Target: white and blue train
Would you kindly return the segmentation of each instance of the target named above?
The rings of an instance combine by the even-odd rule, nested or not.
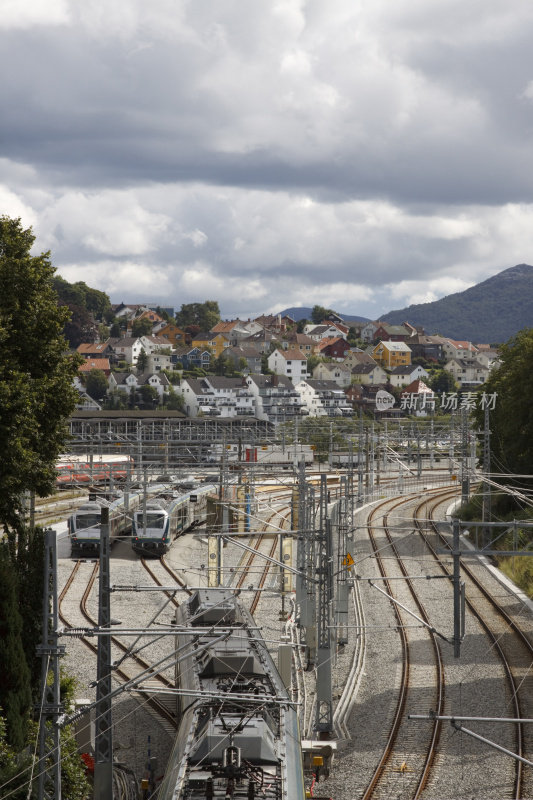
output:
[[[122,495],[108,503],[98,499],[90,500],[75,511],[68,519],[68,531],[71,544],[71,553],[73,557],[87,556],[92,557],[98,557],[100,549],[100,535],[101,513],[103,507],[107,506],[109,510],[109,524],[110,546],[121,536],[130,531],[132,524],[132,515],[139,505],[141,498],[140,493],[130,493],[129,497]]]
[[[219,488],[214,485],[205,485],[174,498],[167,502],[155,499],[151,499],[136,510],[133,516],[132,535],[132,546],[135,551],[143,555],[161,556],[168,551],[173,540],[185,532],[206,521],[207,513],[208,497],[215,495]]]

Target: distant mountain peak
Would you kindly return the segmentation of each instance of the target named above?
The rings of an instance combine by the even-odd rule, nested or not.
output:
[[[523,328],[533,326],[533,266],[524,263],[506,269],[474,286],[461,292],[452,294],[431,303],[417,304],[382,315],[381,320],[394,324],[407,320],[414,325],[422,325],[429,334],[437,333],[463,340],[494,343],[506,341]]]

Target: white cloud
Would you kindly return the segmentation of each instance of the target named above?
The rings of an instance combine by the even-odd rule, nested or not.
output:
[[[0,15],[0,29],[21,29],[36,26],[54,26],[68,24],[70,17],[68,0],[3,0]]]

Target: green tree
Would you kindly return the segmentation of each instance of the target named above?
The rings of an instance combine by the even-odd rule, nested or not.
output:
[[[198,326],[198,331],[210,331],[220,320],[220,313],[218,301],[208,301],[201,303],[183,304],[180,311],[176,315],[176,324],[183,329],[192,325]]]
[[[105,373],[101,370],[94,368],[89,371],[86,377],[85,386],[88,395],[100,403],[106,396],[108,387],[108,382]]]
[[[139,389],[139,393],[142,399],[143,404],[151,408],[157,406],[159,400],[159,396],[157,390],[153,387],[147,384],[143,384]]]
[[[233,373],[233,364],[230,358],[223,354],[212,360],[211,369],[217,376],[228,376]]]
[[[174,391],[175,390],[171,388],[169,392],[165,394],[164,398],[165,400],[164,405],[168,410],[183,411],[185,405],[183,396]]]
[[[71,284],[56,274],[53,279],[53,287],[57,293],[61,303],[67,305],[74,305],[82,307],[99,319],[101,319],[111,311],[111,304],[108,296],[104,292],[90,287],[83,282],[78,282]]]
[[[0,707],[6,722],[7,740],[15,750],[20,751],[26,743],[27,730],[32,699],[29,670],[21,640],[22,628],[22,620],[18,606],[18,595],[17,576],[14,570],[7,544],[3,543],[0,547]]]
[[[44,576],[43,572],[44,556],[44,534],[42,528],[37,528],[33,531],[25,530],[19,533],[16,557],[16,569],[18,580],[18,607],[23,623],[21,640],[28,666],[29,664],[31,685],[34,701],[38,701],[41,677],[41,660],[35,657],[35,648],[37,643],[42,641],[42,609]]]
[[[327,319],[328,315],[332,313],[332,310],[318,305],[315,305],[312,310],[311,316],[313,324],[319,324],[326,319]]]
[[[55,464],[67,440],[66,422],[75,407],[77,392],[72,384],[82,358],[69,355],[62,331],[70,313],[66,307],[59,307],[52,281],[55,272],[47,252],[33,257],[30,252],[35,240],[31,229],[23,229],[20,220],[2,216],[0,220],[0,453],[0,523],[9,537],[23,526],[20,514],[24,492],[34,491],[41,496],[47,496],[54,490],[56,478]]]
[[[140,374],[146,370],[148,362],[148,356],[143,347],[138,356],[136,365],[137,373]]]
[[[64,334],[71,348],[75,349],[83,342],[93,342],[97,340],[98,330],[91,313],[87,311],[84,307],[70,304],[68,306],[70,317],[66,322],[64,326]]]
[[[448,371],[444,369],[436,369],[429,381],[429,387],[435,392],[441,393],[442,392],[455,392],[457,389],[457,384],[452,374]]]
[[[135,319],[132,324],[131,336],[135,337],[148,336],[152,334],[153,324],[151,320],[145,317],[141,319]]]
[[[522,330],[500,348],[500,365],[491,372],[488,380],[480,391],[489,396],[496,395],[495,409],[490,411],[491,449],[491,470],[503,473],[501,480],[531,488],[531,480],[522,478],[509,478],[504,475],[533,475],[533,405],[531,401],[533,394],[533,327]],[[475,414],[478,429],[482,431],[484,426],[484,410],[481,403],[477,403]]]

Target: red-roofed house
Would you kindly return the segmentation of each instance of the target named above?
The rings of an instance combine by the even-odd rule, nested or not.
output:
[[[94,359],[86,359],[83,364],[79,368],[79,373],[83,374],[87,374],[93,369],[101,370],[108,378],[111,373],[110,363],[108,358],[96,358]]]

